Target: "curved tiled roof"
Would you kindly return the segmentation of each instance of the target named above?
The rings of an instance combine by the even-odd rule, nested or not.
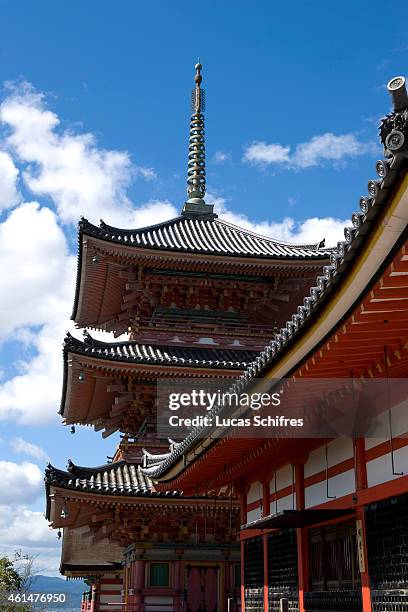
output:
[[[246,257],[290,259],[318,259],[326,258],[330,255],[331,249],[323,249],[324,242],[313,244],[292,244],[263,236],[232,224],[213,216],[202,218],[198,217],[190,218],[180,216],[168,221],[138,229],[121,229],[110,226],[101,221],[99,227],[94,225],[84,218],[79,221],[79,234],[86,234],[107,241],[134,247],[193,253],[203,253],[211,255],[222,255]]]
[[[85,331],[84,342],[67,333],[64,343],[64,354],[71,352],[91,356],[98,359],[131,363],[174,366],[186,366],[208,368],[233,369],[242,370],[249,364],[253,362],[259,351],[221,349],[194,347],[168,346],[140,344],[133,342],[121,342],[111,343],[95,340]]]
[[[52,485],[67,489],[101,494],[138,497],[149,496],[181,496],[180,492],[170,492],[166,494],[155,491],[149,478],[141,470],[140,465],[121,461],[92,468],[76,466],[70,460],[66,471],[58,469],[49,464],[45,471],[45,485]]]
[[[264,350],[260,352],[255,360],[233,384],[230,389],[230,393],[238,393],[249,387],[256,378],[262,376],[293,344],[316,318],[323,306],[327,303],[336,287],[340,286],[352,264],[360,253],[363,245],[376,226],[376,222],[399,182],[403,173],[408,167],[408,108],[400,111],[395,111],[383,119],[380,129],[381,142],[384,146],[385,158],[376,162],[376,170],[379,178],[368,182],[368,195],[360,198],[360,211],[352,213],[351,225],[344,229],[345,240],[338,243],[337,248],[330,254],[330,265],[324,266],[322,275],[317,276],[316,283],[283,328],[275,335]],[[153,478],[158,478],[165,473],[172,464],[188,450],[193,447],[197,439],[204,436],[205,427],[193,429],[182,442],[159,461],[144,469],[144,473]],[[213,409],[213,415],[221,413],[222,406],[218,406]]]
[[[135,229],[122,229],[110,226],[101,221],[99,226],[94,225],[85,218],[81,218],[78,227],[78,253],[75,295],[71,319],[76,320],[79,308],[85,239],[91,237],[113,244],[132,248],[136,254],[139,249],[172,253],[180,253],[210,256],[227,257],[243,258],[264,265],[270,260],[277,264],[313,262],[317,265],[324,259],[328,259],[333,249],[324,247],[324,240],[314,244],[292,244],[260,235],[222,220],[215,215],[201,217],[197,215],[190,217],[181,215],[173,219],[147,227]]]

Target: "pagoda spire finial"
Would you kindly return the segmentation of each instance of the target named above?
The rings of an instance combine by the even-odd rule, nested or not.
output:
[[[206,190],[205,147],[204,116],[205,106],[205,90],[201,87],[202,79],[201,73],[202,65],[199,59],[195,66],[195,87],[192,91],[191,101],[192,105],[192,113],[190,121],[189,153],[188,157],[187,200],[181,213],[185,216],[213,216],[213,206],[205,203],[204,198]]]

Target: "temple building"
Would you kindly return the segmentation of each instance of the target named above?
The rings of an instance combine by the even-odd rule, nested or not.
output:
[[[61,573],[67,577],[86,578],[92,590],[84,596],[82,612],[116,610],[127,612],[218,612],[238,610],[241,595],[240,580],[239,508],[234,489],[229,482],[199,492],[198,487],[158,489],[144,469],[156,468],[170,451],[178,450],[183,439],[169,440],[156,430],[157,380],[179,381],[186,377],[200,382],[215,378],[233,381],[252,364],[271,337],[281,327],[315,278],[329,263],[332,250],[324,248],[324,240],[313,244],[290,244],[251,232],[220,219],[205,199],[204,95],[201,86],[201,65],[197,63],[190,130],[188,172],[188,197],[178,218],[135,230],[114,228],[102,222],[98,227],[83,218],[79,224],[77,281],[72,319],[84,331],[83,340],[67,333],[63,350],[64,377],[60,413],[64,423],[74,432],[77,426],[92,426],[105,438],[119,431],[122,440],[108,463],[95,467],[82,467],[69,460],[66,471],[49,465],[46,471],[46,517],[62,539]],[[103,342],[92,337],[92,329],[113,332],[113,341]],[[128,333],[126,342],[118,337]]]
[[[284,388],[283,395],[306,381],[311,392],[304,396],[305,419],[310,425],[319,406],[332,404],[339,396],[326,395],[321,381],[334,380],[350,393],[345,415],[356,408],[348,435],[327,434],[320,436],[277,435],[272,425],[268,436],[248,438],[238,435],[233,426],[194,428],[178,447],[172,448],[154,464],[142,469],[160,492],[181,488],[187,496],[193,490],[201,494],[230,484],[240,502],[241,589],[242,611],[357,612],[408,611],[408,412],[407,408],[408,346],[408,99],[404,77],[396,77],[387,84],[395,109],[381,121],[380,136],[385,158],[376,163],[377,178],[368,182],[368,193],[360,199],[360,209],[354,213],[341,241],[311,287],[258,357],[230,387],[231,393],[255,392]],[[233,407],[220,403],[211,414],[227,416],[235,414]],[[282,413],[290,412],[293,406],[283,403]],[[312,397],[315,388],[322,390],[320,398]],[[373,387],[379,390],[376,396],[366,394]],[[338,416],[332,411],[333,424]]]

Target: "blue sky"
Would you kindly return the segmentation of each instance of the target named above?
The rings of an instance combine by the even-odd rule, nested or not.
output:
[[[44,0],[40,3],[1,0],[0,57],[2,83],[0,121],[0,260],[3,282],[0,311],[0,460],[9,485],[0,494],[0,552],[23,546],[40,555],[40,565],[49,573],[57,573],[59,547],[40,516],[44,506],[41,478],[46,457],[62,468],[69,457],[79,464],[98,465],[114,452],[115,438],[104,441],[87,427],[73,435],[59,424],[58,409],[62,369],[61,344],[71,311],[76,260],[76,222],[80,215],[122,226],[143,225],[175,215],[185,200],[189,104],[196,58],[200,55],[207,98],[206,125],[208,198],[224,218],[281,239],[336,242],[374,174],[374,161],[382,155],[377,138],[378,119],[391,109],[385,85],[394,74],[408,74],[407,3],[361,2],[206,2],[196,8],[186,1],[137,3],[129,0],[116,3],[101,1],[58,3]]]

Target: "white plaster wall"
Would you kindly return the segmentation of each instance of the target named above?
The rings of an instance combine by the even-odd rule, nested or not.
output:
[[[252,510],[248,512],[247,513],[247,517],[246,522],[248,523],[256,520],[260,518],[261,518],[261,508],[259,507],[257,508]]]
[[[170,596],[152,596],[146,595],[144,598],[145,612],[173,612],[173,598]]]
[[[277,470],[276,475],[276,488],[278,492],[282,489],[288,486],[292,486],[292,466],[293,465],[289,464]],[[273,476],[269,483],[269,489],[271,493],[275,493],[275,480]]]
[[[328,443],[328,467],[332,467],[344,461],[353,457],[353,442],[351,438],[338,438]],[[305,465],[305,478],[306,478],[326,469],[325,445],[323,445],[311,452]]]
[[[330,496],[335,496],[338,498],[351,493],[355,492],[355,485],[354,468],[330,478],[328,482],[328,491]],[[305,507],[308,508],[327,502],[331,498],[327,498],[326,480],[325,480],[305,488]]]
[[[328,444],[328,458],[329,468],[348,459],[352,458],[354,453],[353,444],[353,440],[350,438],[339,438],[332,441]]]
[[[258,481],[254,481],[256,482],[251,483],[250,487],[247,493],[247,503],[248,505],[261,499],[262,499],[262,491],[263,491],[261,483]]]
[[[391,409],[392,421],[393,436],[399,436],[404,434],[408,432],[408,402],[403,402]],[[388,425],[388,412],[385,415]],[[386,429],[387,434],[389,433],[389,429]]]
[[[391,453],[386,454],[371,461],[367,462],[367,472],[368,486],[370,487],[390,481],[400,477],[399,475],[392,475]],[[394,456],[395,472],[403,472],[406,476],[408,473],[408,446],[404,447],[395,451],[394,452]]]
[[[116,610],[120,610],[120,606],[113,606],[108,604],[119,604],[123,601],[121,593],[122,585],[120,584],[108,585],[101,584],[100,605],[100,609],[104,611],[116,609]],[[117,594],[114,595],[110,594],[104,594],[104,590],[113,591],[117,591]]]
[[[407,402],[402,402],[391,409],[393,434],[394,436],[398,436],[408,432],[408,407]],[[387,439],[389,436],[389,421],[388,410],[385,410],[383,413],[375,417],[371,422],[367,437],[368,442],[372,438],[383,438]]]
[[[295,494],[293,495],[291,494],[279,499],[278,500],[277,507],[278,511],[296,509],[296,496]],[[275,513],[276,506],[275,502],[271,502],[270,509],[271,507],[271,513]]]
[[[311,486],[305,488],[305,507],[307,508],[315,506],[323,503],[328,501],[326,494],[326,482],[322,481]]]
[[[325,469],[325,450],[324,445],[310,452],[310,453],[304,467],[304,473],[305,479]]]

